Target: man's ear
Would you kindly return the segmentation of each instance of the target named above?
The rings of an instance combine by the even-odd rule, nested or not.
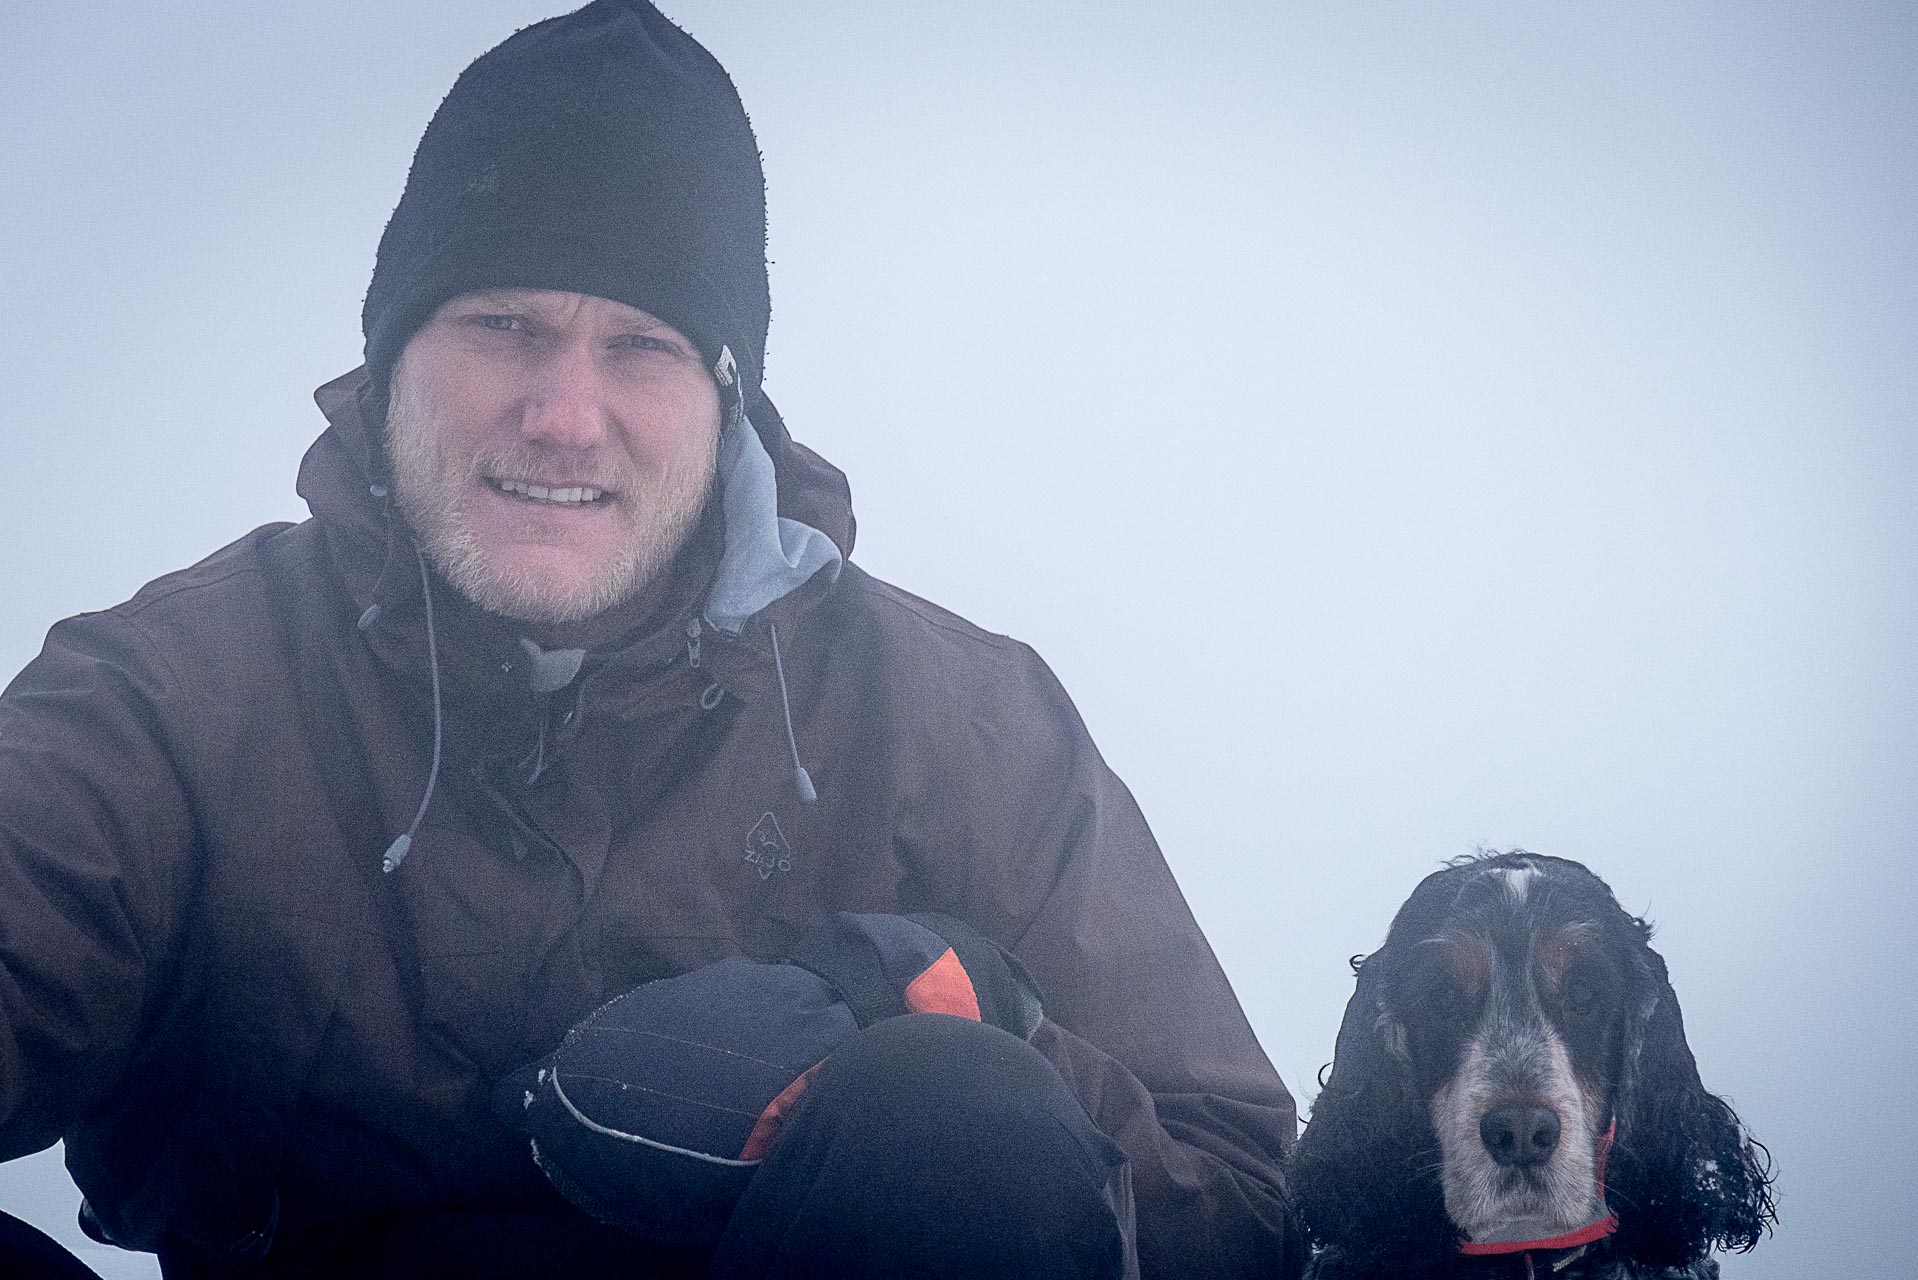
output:
[[[391,370],[377,376],[371,368],[355,393],[355,401],[370,447],[370,456],[367,462],[370,482],[391,488],[391,476],[388,421],[391,398]]]

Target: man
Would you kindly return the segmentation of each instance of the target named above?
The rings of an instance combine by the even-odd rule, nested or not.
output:
[[[313,519],[263,528],[115,609],[62,622],[0,702],[0,1157],[65,1140],[91,1232],[162,1256],[168,1275],[669,1275],[1286,1274],[1299,1261],[1276,1163],[1295,1131],[1292,1101],[1264,1058],[1130,799],[1037,656],[860,572],[844,477],[791,438],[759,384],[767,321],[763,186],[756,145],[732,85],[710,55],[640,0],[604,0],[519,33],[466,70],[429,125],[378,254],[364,312],[366,364],[318,392],[328,422],[298,478]],[[595,1191],[545,1174],[493,1103],[499,1085],[619,992],[735,957],[784,958],[836,911],[950,916],[1000,945],[1029,973],[1045,1015],[1016,1030],[923,1012],[878,1020],[829,1057],[715,1238],[674,1238],[671,1202],[652,1237],[607,1227],[576,1208]]]

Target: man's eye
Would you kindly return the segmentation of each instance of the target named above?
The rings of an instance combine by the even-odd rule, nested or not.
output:
[[[488,314],[472,317],[472,322],[490,330],[501,331],[511,331],[521,327],[520,317],[508,315]]]
[[[628,349],[637,350],[669,352],[678,350],[673,344],[662,338],[648,334],[627,334],[618,339],[615,345]]]

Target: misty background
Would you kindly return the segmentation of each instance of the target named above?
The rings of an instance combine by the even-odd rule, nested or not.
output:
[[[1918,13],[1908,4],[1369,0],[880,4],[663,0],[734,74],[767,156],[774,304],[766,384],[796,434],[849,473],[866,568],[1040,650],[1139,799],[1273,1063],[1308,1103],[1352,985],[1346,957],[1371,949],[1419,876],[1483,843],[1583,859],[1656,924],[1703,1073],[1776,1156],[1781,1227],[1727,1278],[1904,1275],[1914,1192],[1914,853],[1918,851],[1918,379]],[[54,619],[111,604],[268,520],[303,518],[292,474],[321,423],[310,389],[359,362],[358,312],[377,242],[422,127],[467,61],[565,0],[9,3],[0,6],[0,441],[0,676],[27,663]],[[58,1150],[0,1168],[0,1205],[80,1245]],[[106,1276],[157,1276],[150,1259],[89,1250]]]

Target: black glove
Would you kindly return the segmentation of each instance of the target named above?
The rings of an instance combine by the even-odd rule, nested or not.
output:
[[[738,1196],[806,1087],[808,1077],[840,1042],[875,1021],[912,1012],[971,1017],[1028,1040],[1042,1017],[1039,997],[1018,961],[975,930],[949,916],[836,913],[802,938],[789,962],[766,964],[737,956],[640,987],[611,1001],[567,1033],[557,1050],[502,1082],[496,1099],[501,1118],[530,1137],[534,1158],[560,1193],[596,1218],[651,1239],[684,1243],[716,1241]]]

